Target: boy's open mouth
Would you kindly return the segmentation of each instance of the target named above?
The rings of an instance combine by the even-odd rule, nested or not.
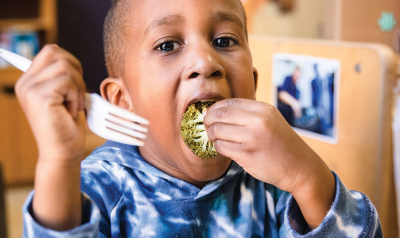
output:
[[[190,104],[183,115],[183,118],[181,124],[181,134],[185,143],[193,153],[203,159],[209,159],[214,157],[218,154],[215,149],[214,142],[210,141],[207,135],[203,122],[204,116],[207,109],[217,101],[214,100],[207,100],[203,101],[198,101]]]

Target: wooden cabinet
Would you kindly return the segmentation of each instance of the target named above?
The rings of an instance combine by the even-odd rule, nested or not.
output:
[[[57,40],[57,4],[57,0],[2,0],[0,3],[0,30],[14,29],[21,30],[32,30],[37,31],[41,34],[42,44],[51,43],[55,43]]]
[[[33,183],[38,153],[37,147],[31,130],[14,92],[14,86],[22,72],[13,67],[4,69],[0,69],[0,161],[3,165],[5,185],[11,185],[28,184]],[[40,42],[40,46],[50,43],[56,43],[58,34],[57,23],[57,0],[0,0],[0,31],[9,30],[22,30],[35,31],[39,33]],[[85,148],[85,156],[89,155],[93,149],[105,142],[105,140],[93,134],[87,129],[86,143]]]
[[[21,74],[17,69],[9,68],[11,69],[0,70],[0,138],[0,161],[3,166],[5,183],[8,185],[18,184],[31,183],[33,180],[37,158],[37,148],[31,131],[14,92],[14,87],[15,83]]]
[[[15,95],[14,90],[14,85],[22,73],[17,68],[9,67],[10,68],[0,69],[0,161],[3,165],[4,174],[4,178],[6,185],[24,184],[33,182],[35,167],[38,155],[36,144],[28,123]],[[0,31],[15,30],[26,30],[38,32],[41,46],[48,43],[56,43],[57,33],[56,0],[5,0],[0,2]]]

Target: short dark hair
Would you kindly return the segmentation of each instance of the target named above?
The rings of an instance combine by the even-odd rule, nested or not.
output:
[[[125,43],[125,39],[127,36],[127,28],[126,26],[130,24],[131,20],[131,14],[132,0],[113,0],[112,5],[106,17],[104,24],[103,36],[104,44],[104,49],[106,65],[108,73],[110,77],[118,77],[122,73],[123,75],[123,69],[125,56],[124,47]]]
[[[112,5],[107,15],[105,20],[103,32],[104,48],[106,65],[109,77],[115,77],[124,76],[125,55],[126,51],[124,49],[125,44],[128,33],[129,26],[133,20],[132,17],[132,12],[133,4],[134,0],[112,0]],[[246,39],[247,37],[247,21],[245,12],[240,0],[239,1],[241,6],[243,10],[245,21],[245,26]]]

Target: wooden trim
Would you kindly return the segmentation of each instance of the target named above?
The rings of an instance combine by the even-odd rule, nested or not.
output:
[[[47,31],[46,34],[46,43],[56,43],[57,41],[57,33],[58,35],[57,28],[58,21],[57,18],[57,4],[56,0],[40,0],[40,12],[39,10],[40,19],[41,23],[45,26]]]

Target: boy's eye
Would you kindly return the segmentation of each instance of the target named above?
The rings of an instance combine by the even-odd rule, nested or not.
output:
[[[180,47],[180,44],[177,42],[167,41],[169,42],[165,42],[159,45],[156,49],[160,51],[166,51],[164,52],[172,51]]]
[[[236,42],[232,39],[227,37],[221,37],[223,38],[219,38],[213,41],[213,46],[221,48],[224,48],[232,46]]]

